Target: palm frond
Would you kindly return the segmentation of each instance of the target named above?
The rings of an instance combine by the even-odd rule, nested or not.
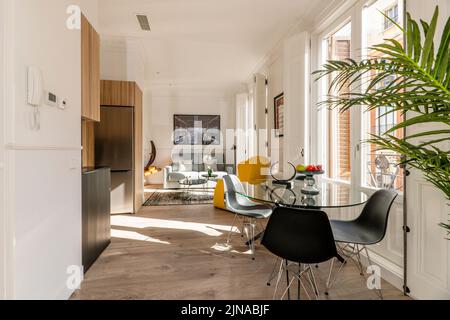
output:
[[[399,113],[405,116],[405,120],[368,141],[381,149],[393,151],[405,157],[404,164],[421,171],[426,179],[445,194],[446,198],[450,201],[450,152],[438,147],[450,142],[450,16],[447,20],[439,46],[434,44],[439,14],[439,7],[437,7],[429,24],[425,21],[415,22],[408,13],[404,29],[397,25],[404,35],[406,48],[395,39],[388,39],[384,42],[371,47],[378,57],[357,61],[349,59],[342,61],[328,61],[322,69],[313,73],[318,80],[327,77],[331,78],[327,98],[318,104],[344,112],[355,107],[363,107],[367,112],[383,107],[388,110],[382,114]],[[400,130],[413,133],[401,139],[394,135]],[[435,129],[427,130],[410,130],[425,125],[431,125]],[[386,86],[380,85],[389,77],[394,75],[396,79]],[[341,93],[344,87],[350,88],[350,92]],[[450,230],[450,225],[442,224],[442,226]]]

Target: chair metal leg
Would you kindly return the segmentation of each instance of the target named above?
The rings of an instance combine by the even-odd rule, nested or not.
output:
[[[288,294],[288,300],[290,300],[290,288],[295,279],[295,277],[292,277],[291,281],[289,283],[289,279],[288,277],[288,282],[287,287],[282,296],[280,300],[283,300],[286,295],[287,292]],[[286,271],[287,273],[287,270]]]
[[[298,290],[297,295],[298,293],[298,298],[300,301],[300,295],[301,289],[302,287],[304,291],[308,300],[312,300],[310,294],[309,296],[308,290],[305,286],[304,283],[301,278],[306,276],[304,275],[307,274],[308,270],[309,267],[306,267],[302,265],[298,265],[298,273],[294,271],[292,278],[293,278],[290,283],[289,286],[290,287],[295,279],[296,277],[298,284]],[[314,285],[310,281],[310,285],[313,290],[314,290]],[[285,292],[285,296],[288,291],[288,287]],[[318,298],[316,295],[316,299]]]
[[[326,290],[325,294],[328,295],[329,295],[329,291],[331,284],[331,278],[334,265],[334,263],[336,259],[337,258],[333,258],[331,262],[331,265],[327,281],[326,286]]]
[[[356,255],[358,266],[360,271],[360,275],[364,277],[364,268],[361,261],[361,256],[360,254],[363,249],[359,249],[359,245],[356,245]]]
[[[329,278],[327,286],[327,290],[325,293],[325,295],[329,295],[329,291],[337,278],[339,274],[345,265],[348,259],[348,257],[346,257],[344,263],[341,264],[338,270],[334,276],[335,277],[332,277],[332,273],[334,262],[335,259],[333,259],[331,268],[330,269]]]
[[[236,213],[235,216],[227,239],[227,246],[229,246],[231,241],[232,236],[236,223],[237,218],[238,220],[238,216]]]
[[[255,246],[254,241],[251,240],[254,238],[255,223],[251,220],[253,219],[249,219],[247,223],[246,221],[244,224],[244,232],[248,242],[247,241],[250,251],[251,251],[252,259],[255,260]]]
[[[279,283],[280,283],[283,272],[283,266],[284,262],[285,261],[281,260],[278,274],[275,288],[273,298],[273,300],[275,300],[276,294],[278,290]]]
[[[255,226],[256,226],[254,221],[251,221],[250,224],[250,238],[253,239],[254,239],[255,236]],[[255,260],[255,249],[256,251],[255,245],[255,241],[253,240],[251,243],[251,252],[253,256],[252,259]]]
[[[244,238],[245,236],[245,226],[246,220],[245,216],[242,220],[241,230],[242,230],[241,234],[241,238]]]
[[[299,285],[301,284],[300,280],[301,270],[299,269],[299,273],[298,275],[294,272],[291,280],[289,280],[289,264],[287,260],[285,263],[285,268],[287,280],[287,284],[286,288],[281,297],[280,300],[283,300],[287,293],[288,297],[288,300],[291,300],[290,289],[292,285],[296,278],[298,279]],[[300,297],[301,296],[298,296],[298,300]],[[300,266],[299,264],[299,268],[302,268]]]
[[[272,271],[267,282],[267,286],[271,286],[271,283],[275,276],[275,273],[276,269],[279,259],[278,257],[276,260]]]
[[[315,289],[312,278],[311,279],[311,275],[309,271],[310,271],[310,265],[306,265],[304,269],[304,273],[305,273],[310,286],[313,291],[315,291]]]
[[[320,296],[320,294],[315,277],[313,269],[310,265],[309,268],[309,272],[311,276],[312,280],[313,288],[316,298],[316,300],[319,300]]]
[[[307,296],[308,300],[312,300],[309,294],[302,281],[300,280],[301,287],[302,287],[305,292],[306,296]]]
[[[300,277],[298,277],[297,284],[297,299],[300,300],[301,296],[301,282]],[[299,262],[298,267],[299,276],[301,273],[301,265]]]
[[[288,300],[291,300],[290,290],[289,277],[288,265],[288,261],[286,260],[285,264],[286,268],[286,275],[287,283],[288,289],[287,287],[288,296]]]

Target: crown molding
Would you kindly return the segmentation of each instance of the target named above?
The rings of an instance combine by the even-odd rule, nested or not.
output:
[[[149,57],[142,39],[138,38],[117,36],[107,35],[101,35],[101,45],[102,49],[106,52],[127,53],[132,52],[137,53],[144,64],[147,64],[149,61]]]
[[[341,7],[345,7],[344,13],[347,9],[348,10],[347,6],[350,7],[358,0],[333,0],[313,19],[298,19],[288,30],[275,44],[256,65],[253,71],[253,74],[258,73],[265,65],[269,64],[277,58],[282,57],[282,51],[283,50],[279,49],[284,47],[284,41],[291,36],[301,32],[313,32],[318,24],[318,21],[323,21],[321,20],[327,19],[337,11],[341,11]],[[306,14],[306,16],[310,16],[310,14]],[[349,6],[348,3],[352,4]]]

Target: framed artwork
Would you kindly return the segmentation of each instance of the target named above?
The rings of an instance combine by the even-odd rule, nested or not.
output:
[[[275,137],[283,137],[284,135],[284,93],[281,94],[274,98],[274,121]]]
[[[220,145],[220,115],[174,115],[174,145]]]

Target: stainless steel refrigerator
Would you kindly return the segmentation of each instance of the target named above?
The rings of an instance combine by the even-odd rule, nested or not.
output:
[[[130,107],[119,107],[101,106],[101,121],[95,125],[95,160],[96,166],[107,167],[111,168],[111,214],[134,213],[134,186],[135,172],[134,149],[134,109]]]

